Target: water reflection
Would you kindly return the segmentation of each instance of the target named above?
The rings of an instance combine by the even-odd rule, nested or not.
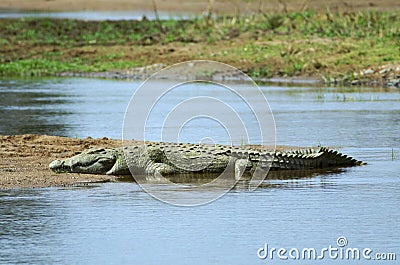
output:
[[[222,175],[218,173],[204,173],[200,172],[198,173],[187,173],[166,175],[165,177],[149,175],[135,175],[134,178],[129,177],[123,179],[122,181],[134,181],[138,179],[140,183],[153,184],[185,184],[199,186],[211,183],[218,178],[222,181],[214,184],[216,185],[221,184],[223,185],[227,182],[236,182],[234,174],[226,173]],[[270,170],[265,178],[264,183],[277,181],[278,180],[289,180],[308,179],[316,177],[320,177],[337,174],[345,172],[346,168],[328,168],[324,169],[296,170]],[[238,187],[242,187],[252,179],[252,174],[248,172],[245,172],[238,183]]]
[[[255,181],[252,182],[252,175],[248,172],[244,173],[242,177],[239,181],[235,180],[234,174],[227,173],[223,176],[218,173],[185,173],[168,175],[164,177],[150,175],[136,175],[133,177],[127,175],[123,178],[118,180],[118,182],[137,183],[146,191],[150,191],[159,199],[164,200],[156,195],[161,191],[164,195],[168,194],[176,199],[178,194],[186,199],[193,193],[198,193],[192,197],[200,196],[204,197],[208,193],[225,193],[228,188],[235,192],[246,192],[256,185],[258,190],[282,189],[320,189],[329,190],[337,188],[336,178],[355,168],[328,168],[324,169],[298,170],[270,170],[263,182]],[[82,183],[77,186],[82,188],[89,187],[99,187],[98,184],[88,183]],[[197,198],[192,198],[193,203]]]

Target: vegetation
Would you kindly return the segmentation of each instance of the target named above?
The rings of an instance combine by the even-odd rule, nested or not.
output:
[[[317,77],[321,76],[337,78],[347,76],[352,76],[355,71],[384,64],[400,63],[400,12],[357,11],[344,13],[332,13],[328,10],[324,12],[304,11],[300,12],[262,13],[246,16],[217,16],[195,17],[189,20],[133,21],[105,21],[97,22],[72,20],[35,18],[29,19],[0,19],[0,75],[52,75],[62,72],[94,72],[129,68],[157,63],[169,64],[192,59],[208,59],[220,61],[233,65],[255,78],[306,76]]]

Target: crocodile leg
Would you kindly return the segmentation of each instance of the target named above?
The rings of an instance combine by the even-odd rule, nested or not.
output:
[[[173,167],[167,164],[163,163],[149,163],[146,167],[145,171],[147,174],[158,175],[162,175],[160,176],[167,175],[177,173],[177,170]]]

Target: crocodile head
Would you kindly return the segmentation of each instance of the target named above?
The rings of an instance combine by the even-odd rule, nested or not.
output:
[[[114,149],[92,148],[77,155],[67,159],[63,160],[55,160],[49,164],[49,168],[55,172],[60,173],[75,173],[98,174],[110,174],[109,171],[113,169],[113,168],[116,163],[118,155]]]

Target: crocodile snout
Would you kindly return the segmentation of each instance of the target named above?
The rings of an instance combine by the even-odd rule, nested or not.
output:
[[[49,165],[49,167],[52,171],[57,172],[61,172],[63,167],[64,162],[60,160],[56,160],[52,161]]]

